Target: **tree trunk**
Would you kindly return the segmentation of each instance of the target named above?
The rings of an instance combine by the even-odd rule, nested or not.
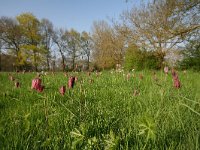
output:
[[[49,72],[50,68],[49,59],[49,57],[48,53],[46,58],[47,64],[47,69]]]
[[[34,56],[33,54],[34,59],[33,57],[34,61],[34,66],[36,73],[38,71],[36,59],[36,52],[34,50]]]
[[[1,57],[2,57],[1,48],[0,46],[0,72],[2,70]]]
[[[75,52],[73,52],[72,61],[72,70],[76,69],[75,68],[75,56],[76,58]]]
[[[90,57],[88,55],[87,64],[87,70],[89,70]]]
[[[62,55],[62,69],[64,73],[65,69],[65,63],[64,58],[65,60],[64,55]]]

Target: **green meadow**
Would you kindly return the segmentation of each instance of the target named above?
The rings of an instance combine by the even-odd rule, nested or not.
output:
[[[182,87],[178,89],[174,87],[171,72],[167,75],[160,71],[155,72],[155,75],[152,71],[130,72],[130,79],[127,78],[127,72],[121,73],[106,71],[99,74],[93,73],[89,76],[87,73],[81,72],[82,73],[69,72],[65,77],[63,73],[50,73],[41,76],[42,84],[46,87],[42,93],[31,89],[31,83],[37,73],[11,73],[15,80],[13,81],[9,80],[9,73],[0,73],[0,149],[29,149],[62,149],[71,150],[69,149],[86,150],[119,150],[138,150],[147,149],[164,150],[168,149],[173,150],[200,150],[200,73],[189,71],[185,73],[179,70],[178,74]],[[66,92],[63,97],[59,92],[59,88],[64,85],[67,86],[69,76],[76,76],[78,78],[73,89],[66,88]],[[20,88],[15,87],[15,81],[20,83]]]

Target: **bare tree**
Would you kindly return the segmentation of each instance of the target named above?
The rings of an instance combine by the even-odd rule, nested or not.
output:
[[[121,64],[123,63],[125,48],[126,43],[126,39],[127,37],[122,34],[118,27],[114,24],[114,26],[109,25],[107,22],[103,21],[98,21],[100,22],[94,22],[93,27],[93,32],[92,37],[94,44],[94,50],[93,57],[98,67],[99,66],[101,68],[111,68],[115,66],[117,64]]]
[[[83,52],[83,56],[86,56],[87,62],[87,69],[89,69],[90,65],[90,58],[93,44],[91,36],[86,32],[82,32],[81,37],[81,47]]]
[[[67,32],[62,29],[58,29],[60,30],[55,30],[53,36],[53,41],[56,45],[58,48],[58,50],[61,56],[62,60],[62,68],[64,72],[65,69],[65,63],[66,59],[65,54],[67,49],[67,45],[66,38],[67,38],[65,32]]]
[[[41,27],[40,32],[42,37],[41,42],[41,43],[44,47],[44,48],[46,51],[45,56],[46,54],[46,62],[48,71],[50,69],[50,65],[51,51],[52,42],[53,34],[53,24],[47,19],[42,19],[40,25],[40,29]]]
[[[103,69],[108,68],[109,68],[113,67],[115,63],[114,56],[111,46],[112,29],[110,25],[105,21],[97,21],[99,22],[94,22],[93,25],[92,37],[94,44],[94,49],[93,56],[94,62],[96,66]]]
[[[163,61],[167,51],[171,50],[180,43],[181,43],[189,36],[194,32],[200,28],[199,15],[199,5],[200,5],[198,1],[174,0],[162,0],[160,1],[156,0],[152,3],[148,3],[147,5],[143,5],[140,9],[134,8],[130,11],[127,12],[122,15],[124,23],[124,29],[128,28],[130,32],[129,36],[132,43],[136,43],[140,47],[147,50],[152,50],[156,51],[161,63]]]
[[[74,71],[75,67],[76,59],[82,55],[80,41],[81,43],[81,38],[80,33],[73,29],[70,29],[72,30],[66,32],[65,34],[67,39],[67,48],[68,54],[71,58],[72,62],[72,68]]]

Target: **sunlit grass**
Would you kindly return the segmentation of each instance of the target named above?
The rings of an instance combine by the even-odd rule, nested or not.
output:
[[[98,76],[93,72],[90,77],[85,73],[68,73],[68,76],[73,75],[78,76],[78,81],[73,89],[67,89],[63,97],[59,92],[59,88],[64,85],[67,85],[68,79],[63,73],[57,73],[53,76],[50,72],[47,76],[42,76],[42,81],[45,86],[45,90],[41,93],[31,90],[31,80],[37,75],[33,73],[18,74],[14,73],[13,75],[20,84],[20,88],[16,88],[13,81],[9,81],[8,73],[0,73],[0,145],[1,149],[39,149],[43,148],[60,149],[159,149],[199,149],[200,145],[200,90],[200,78],[199,73],[189,72],[185,74],[182,72],[178,72],[182,87],[179,89],[174,89],[171,74],[166,75],[162,72],[156,72],[157,80],[154,80],[152,71],[144,71],[142,72],[132,72],[129,80],[126,79],[126,73],[116,73],[104,72]],[[138,78],[140,74],[143,74],[143,79]]]

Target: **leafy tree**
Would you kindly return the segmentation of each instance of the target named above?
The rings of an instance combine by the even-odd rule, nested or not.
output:
[[[0,40],[0,72],[2,69],[2,62],[1,64],[2,60],[2,43],[3,43],[1,39]]]
[[[130,69],[134,69],[141,70],[143,68],[143,64],[144,56],[141,50],[135,45],[131,45],[126,51],[125,57],[125,61],[124,65],[125,69],[132,70]]]
[[[7,50],[8,52],[8,50],[15,56],[16,60],[15,64],[18,69],[19,69],[19,67],[24,65],[25,63],[25,59],[22,57],[21,52],[21,48],[23,44],[23,35],[20,27],[16,19],[11,18],[7,17],[1,17],[0,20],[0,32],[1,48]]]
[[[44,50],[41,48],[39,44],[41,39],[41,36],[39,32],[40,30],[40,23],[39,21],[33,14],[29,13],[24,13],[16,17],[18,21],[23,34],[24,45],[23,46],[23,55],[29,57],[26,59],[30,59],[30,60],[34,67],[36,71],[38,70],[38,66],[42,59],[41,60],[43,53],[44,55]]]
[[[155,0],[152,2],[150,2],[146,5],[141,6],[139,9],[135,8],[127,12],[122,15],[124,31],[129,31],[128,33],[129,39],[131,43],[135,43],[136,45],[145,49],[148,51],[155,51],[159,61],[161,65],[167,53],[173,49],[178,48],[176,47],[186,39],[191,36],[200,28],[199,19],[199,10],[200,3],[196,0],[192,1],[184,0]],[[162,67],[162,65],[159,66]]]
[[[185,49],[184,51],[183,49],[183,59],[180,63],[180,67],[183,69],[192,69],[198,71],[200,71],[200,46],[199,39],[197,40],[193,40],[189,42]]]
[[[125,61],[124,65],[125,69],[129,70],[134,69],[138,70],[145,69],[158,69],[159,67],[159,62],[157,61],[158,59],[155,52],[138,49],[140,48],[133,44],[131,46],[127,48],[125,56]]]

